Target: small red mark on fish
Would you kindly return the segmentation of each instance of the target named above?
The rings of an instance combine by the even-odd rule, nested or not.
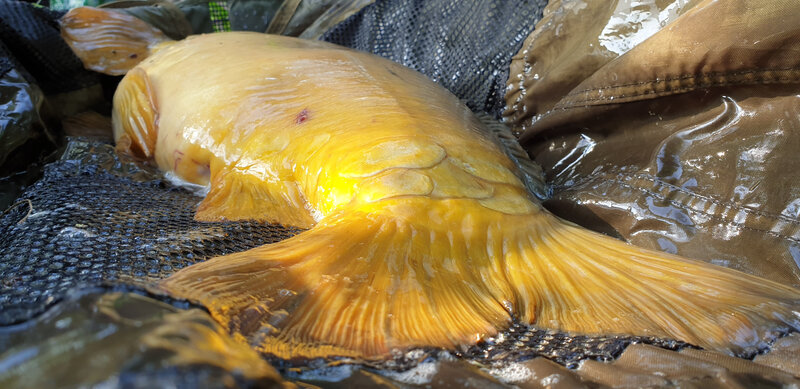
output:
[[[301,124],[308,120],[309,118],[309,113],[308,109],[304,109],[296,116],[295,121],[296,124]]]
[[[175,158],[173,166],[173,171],[177,171],[177,168],[182,159],[182,157],[184,154],[182,151],[178,150],[174,150],[173,156]]]

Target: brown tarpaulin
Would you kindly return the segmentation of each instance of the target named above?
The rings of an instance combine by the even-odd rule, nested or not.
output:
[[[550,2],[543,18],[511,64],[505,117],[521,135],[522,144],[542,167],[552,187],[552,198],[545,204],[561,216],[641,246],[674,252],[800,287],[800,154],[800,8],[792,1],[679,1],[607,1],[555,0]]]

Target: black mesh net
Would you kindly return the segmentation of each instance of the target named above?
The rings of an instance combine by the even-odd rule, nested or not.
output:
[[[28,75],[33,77],[29,81],[36,82],[46,94],[67,92],[83,88],[98,83],[98,76],[84,69],[80,61],[61,38],[57,19],[64,13],[18,1],[3,1],[0,5],[0,39],[8,51],[0,49],[0,56],[6,59],[0,59],[0,69],[5,61],[18,62]]]
[[[578,367],[579,362],[588,359],[603,361],[610,361],[616,359],[631,343],[638,343],[647,344],[670,350],[678,350],[688,347],[694,347],[684,342],[651,337],[633,336],[586,336],[570,334],[553,330],[543,329],[520,323],[516,323],[507,330],[497,336],[488,339],[457,354],[462,357],[486,365],[523,361],[539,356],[544,357],[570,368]]]
[[[143,285],[152,280],[164,278],[176,270],[211,257],[244,250],[283,239],[296,234],[299,230],[255,222],[233,223],[201,223],[193,220],[194,209],[200,198],[183,189],[171,187],[157,175],[132,162],[122,163],[110,145],[73,141],[60,161],[47,166],[43,178],[24,192],[17,203],[0,220],[0,247],[4,248],[0,258],[0,326],[29,319],[60,299],[69,289],[84,286],[121,283]]]
[[[465,102],[473,111],[486,112],[498,117],[504,106],[504,96],[511,57],[518,52],[524,40],[531,32],[541,16],[547,0],[512,0],[470,1],[448,0],[439,1],[423,0],[394,1],[389,0],[378,0],[322,36],[323,40],[379,55],[421,72],[449,90]]]

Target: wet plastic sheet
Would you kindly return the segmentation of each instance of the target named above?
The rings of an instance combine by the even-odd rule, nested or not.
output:
[[[101,94],[98,76],[83,69],[82,65],[60,36],[57,21],[61,13],[20,1],[5,1],[0,4],[0,191],[0,208],[5,209],[19,193],[20,187],[31,182],[37,175],[38,163],[55,150],[59,138],[57,120],[58,115],[95,102],[93,98]]]
[[[67,295],[64,301],[44,315],[19,326],[8,328],[0,327],[0,386],[10,388],[89,387],[150,388],[156,387],[203,388],[257,387],[262,388],[283,387],[279,374],[253,351],[229,337],[209,315],[198,309],[183,310],[144,296],[127,292],[110,292],[97,288]]]
[[[543,20],[513,60],[505,117],[522,134],[522,143],[543,167],[553,193],[546,206],[563,217],[638,245],[700,259],[796,286],[800,285],[800,189],[797,185],[800,117],[800,73],[798,8],[785,2],[621,1],[602,3],[564,0],[551,2]]]

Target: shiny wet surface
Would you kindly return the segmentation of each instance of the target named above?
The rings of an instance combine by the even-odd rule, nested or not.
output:
[[[0,387],[161,387],[168,386],[191,387],[275,387],[281,380],[275,371],[252,350],[228,337],[206,313],[197,309],[181,310],[170,305],[136,294],[119,292],[104,293],[100,290],[71,294],[39,318],[14,326],[0,328],[0,348],[4,350],[0,357]]]
[[[571,369],[541,357],[512,362],[484,364],[442,351],[426,355],[422,352],[412,352],[406,357],[419,359],[417,363],[400,369],[366,367],[358,364],[313,362],[308,366],[280,369],[282,376],[255,352],[230,337],[204,310],[179,308],[137,293],[122,290],[114,291],[95,288],[71,293],[41,316],[22,324],[0,328],[0,387],[124,387],[128,388],[171,387],[225,388],[230,387],[261,387],[382,388],[520,388],[643,387],[783,387],[800,384],[800,379],[791,375],[800,365],[796,356],[800,346],[800,337],[795,335],[785,338],[769,353],[757,357],[755,362],[690,348],[677,352],[641,344],[630,345],[616,360],[605,362],[586,360]]]
[[[32,212],[22,208],[6,215],[5,231],[16,231],[19,223],[39,223],[36,233],[59,232],[50,238],[38,239],[41,244],[5,241],[7,249],[20,244],[14,255],[4,254],[4,281],[0,296],[6,321],[0,332],[0,383],[12,387],[45,387],[57,383],[77,387],[143,387],[170,385],[181,387],[227,387],[270,386],[279,380],[267,364],[275,366],[286,381],[323,387],[506,387],[511,384],[526,387],[601,385],[629,387],[645,383],[667,387],[683,382],[715,382],[720,379],[771,385],[792,381],[781,373],[756,366],[745,359],[734,359],[749,366],[747,375],[728,373],[742,367],[707,365],[707,369],[665,378],[653,373],[686,361],[687,344],[667,340],[627,337],[588,337],[518,325],[475,346],[457,350],[414,350],[395,354],[393,360],[369,364],[347,359],[288,361],[260,357],[220,329],[206,313],[181,302],[176,306],[132,292],[124,285],[144,285],[173,271],[160,266],[176,256],[169,253],[122,268],[119,260],[99,254],[105,244],[96,245],[102,236],[91,236],[101,224],[86,221],[93,212],[107,212],[119,204],[90,196],[94,201],[79,203],[81,221],[55,209],[46,214],[41,201],[34,199]],[[73,139],[64,159],[75,174],[60,178],[86,186],[101,177],[124,189],[122,183],[153,181],[155,172],[137,164],[120,161],[106,144]],[[785,372],[798,367],[792,358],[798,347],[796,334],[779,340],[774,350],[756,358]],[[131,215],[137,221],[126,230],[135,231],[138,223],[151,219],[157,222],[163,217],[137,209],[135,213],[119,213],[116,219],[124,226]],[[154,198],[167,192],[199,201],[189,193],[166,184],[147,185],[145,195]],[[206,239],[211,235],[197,233],[191,223],[175,227],[171,235]],[[65,246],[52,254],[46,250],[49,240],[55,241],[80,239],[80,247]],[[57,191],[39,199],[55,196],[60,203],[73,203],[68,193]],[[160,241],[148,247],[155,252],[168,251],[173,243]],[[656,361],[635,371],[627,361],[643,359]],[[14,300],[27,297],[30,310],[14,310]],[[234,240],[240,225],[217,238]],[[105,190],[106,196],[118,197],[119,191]],[[205,249],[218,250],[221,243],[213,243]],[[199,250],[202,240],[192,244],[193,250]],[[125,176],[129,181],[114,181],[116,176]],[[699,360],[714,361],[709,355],[702,355]],[[642,342],[658,346],[634,346]],[[187,206],[180,201],[172,205]]]
[[[797,8],[781,2],[649,1],[622,0],[596,4],[578,0],[551,0],[543,18],[512,63],[506,119],[520,133],[523,146],[543,168],[553,194],[545,205],[560,216],[642,247],[665,251],[750,273],[793,286],[800,286],[800,225],[798,221],[797,153],[800,104],[798,97]]]
[[[522,387],[597,386],[637,387],[646,386],[694,386],[699,387],[722,386],[776,386],[792,382],[774,371],[755,366],[749,361],[738,359],[731,361],[717,355],[691,354],[691,348],[678,353],[643,347],[628,347],[624,353],[612,362],[595,362],[588,360],[576,364],[577,369],[571,370],[542,358],[530,359],[521,358],[515,362],[505,362],[499,357],[495,367],[487,370],[508,382],[517,384]],[[86,371],[75,368],[73,377],[68,377],[72,373],[60,371],[68,376],[53,378],[52,370],[36,370],[34,364],[42,358],[52,358],[52,353],[40,352],[35,355],[31,351],[42,351],[46,348],[34,345],[51,335],[56,339],[60,333],[72,331],[71,323],[80,322],[73,318],[61,324],[46,324],[52,312],[72,312],[66,315],[76,315],[77,310],[100,311],[108,317],[93,317],[80,323],[92,328],[101,328],[95,333],[78,332],[76,336],[91,345],[116,335],[100,327],[92,327],[92,323],[100,323],[104,320],[121,320],[152,329],[164,328],[158,323],[177,313],[158,302],[147,302],[140,296],[114,295],[110,297],[99,297],[79,307],[67,295],[59,304],[55,298],[49,302],[51,310],[42,315],[34,315],[20,324],[3,328],[0,338],[3,352],[0,356],[0,383],[8,382],[25,386],[27,381],[2,381],[20,378],[13,375],[13,371],[26,371],[37,387],[48,379],[88,386],[99,381],[109,386],[125,386],[126,381],[116,378],[113,370],[131,372],[128,378],[141,374],[145,383],[154,384],[147,380],[149,371],[165,369],[163,365],[149,365],[141,372],[141,365],[134,361],[132,370],[120,370],[120,364],[111,363],[105,366],[108,372],[91,376],[93,381],[81,383],[78,373],[82,374]],[[337,369],[295,367],[282,370],[287,377],[294,380],[301,378],[307,382],[323,387],[407,387],[413,385],[433,387],[486,387],[499,386],[504,382],[463,359],[449,357],[450,353],[435,352],[431,355],[412,353],[403,359],[406,363],[410,360],[419,365],[417,369],[406,370],[406,364],[398,376],[390,369],[345,368]],[[678,235],[683,234],[680,226],[697,226],[681,208],[669,205],[678,195],[674,191],[660,197],[652,195],[632,213],[637,217],[649,211],[663,219],[664,226],[678,221]],[[797,335],[793,334],[777,341],[770,351],[755,358],[756,362],[770,365],[789,373],[800,371],[797,361],[798,347]],[[681,147],[674,148],[675,142],[659,150],[656,169],[665,179],[680,179],[688,172],[678,165],[679,159],[672,158]],[[85,367],[90,358],[81,359],[78,350],[82,347],[80,343],[60,340],[51,344],[70,345],[61,349],[73,358],[59,361],[62,366]],[[218,375],[225,377],[233,375],[234,379],[204,379],[203,383],[210,386],[219,382],[219,386],[246,385],[252,382],[237,377],[235,372],[230,375],[217,371]],[[583,146],[576,148],[580,156],[589,156],[606,135],[601,131],[598,137],[587,135]],[[597,181],[609,180],[601,187],[602,197],[608,196],[615,183],[624,188],[626,176],[619,177],[612,175]],[[752,242],[761,242],[759,237],[739,235],[730,226],[716,231],[729,238]],[[658,239],[659,248],[668,251],[681,248],[682,240]],[[618,33],[623,37],[632,37],[637,43],[643,39],[636,33],[610,29],[606,37],[612,37]],[[625,204],[613,204],[604,199],[598,201],[621,213],[630,211]],[[176,386],[196,386],[199,382],[189,374],[184,382],[179,377]],[[119,342],[103,344],[111,349],[128,347],[127,342],[114,337]],[[697,185],[690,180],[676,186],[681,189],[691,189]],[[750,194],[759,186],[752,186],[736,192],[742,195]],[[116,310],[126,312],[114,314],[106,308],[111,299]],[[767,241],[767,246],[753,247],[753,252],[761,252],[773,242]],[[124,332],[130,328],[114,323],[117,331]],[[168,375],[163,375],[158,384],[170,383]],[[137,359],[132,347],[126,350],[130,358]],[[786,209],[789,215],[795,214],[793,206],[790,202]],[[676,370],[690,362],[693,369]],[[114,354],[97,348],[97,355]],[[125,299],[136,300],[131,309]],[[606,155],[623,154],[614,149]],[[56,316],[62,320],[67,317],[60,313]],[[714,159],[714,152],[710,150],[708,157]],[[587,158],[587,166],[596,163]],[[148,322],[147,315],[152,315],[155,319]],[[129,339],[141,339],[135,333]],[[761,151],[776,150],[761,147]],[[476,365],[486,367],[485,361]],[[528,354],[527,358],[533,358],[536,354]],[[579,8],[585,4],[575,2]],[[632,232],[631,236],[644,236]],[[565,181],[569,186],[576,182]],[[209,322],[198,317],[197,321]],[[661,2],[670,5],[680,3]],[[601,219],[596,225],[603,226]],[[264,381],[265,386],[273,381]],[[12,278],[8,282],[18,282]],[[5,348],[13,343],[14,347]],[[758,171],[752,177],[758,177]],[[550,207],[557,201],[551,201]]]

